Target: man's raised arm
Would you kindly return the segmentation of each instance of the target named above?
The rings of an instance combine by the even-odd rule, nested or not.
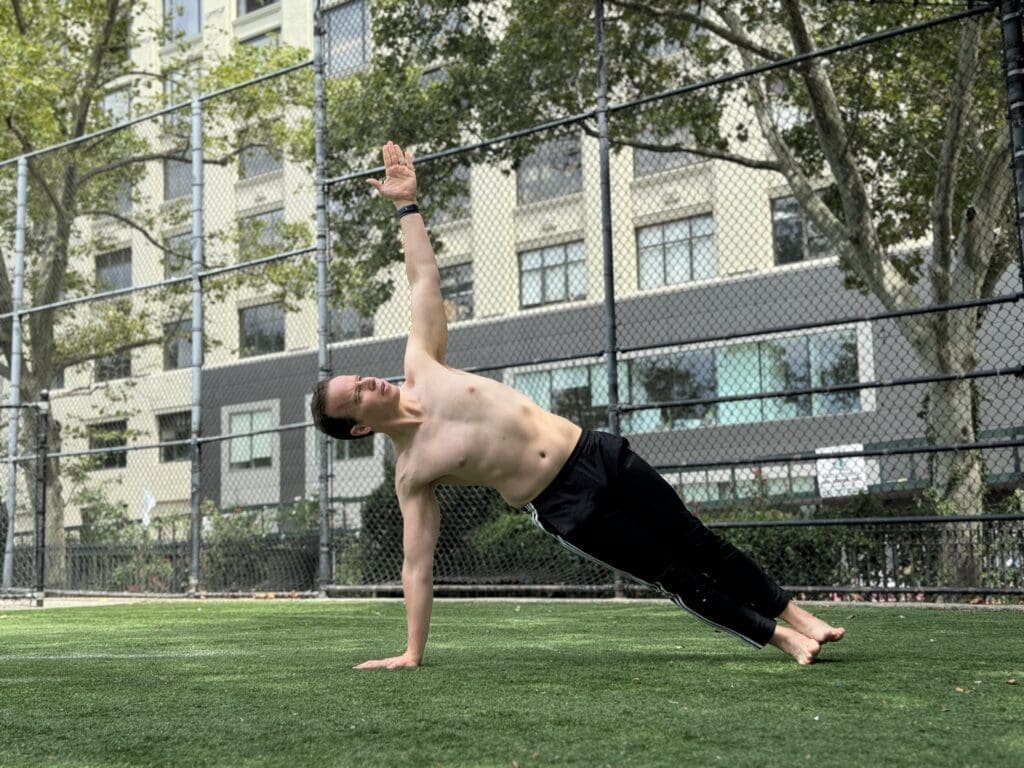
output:
[[[437,361],[444,363],[447,338],[447,322],[440,290],[440,277],[436,261],[423,218],[418,212],[406,213],[410,206],[415,207],[417,189],[412,153],[389,141],[382,149],[385,172],[385,180],[369,179],[369,183],[394,203],[400,217],[406,270],[411,290],[412,327],[409,339],[410,345],[416,345]]]

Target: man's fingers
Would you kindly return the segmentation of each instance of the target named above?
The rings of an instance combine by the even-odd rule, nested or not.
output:
[[[406,150],[404,153],[405,162],[408,167],[412,168],[413,164],[413,150]]]
[[[379,192],[383,186],[382,182],[377,179],[372,178],[368,178],[366,181],[372,186]]]

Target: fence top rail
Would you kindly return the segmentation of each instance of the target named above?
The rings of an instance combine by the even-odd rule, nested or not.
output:
[[[190,99],[125,120],[115,125],[59,143],[0,160],[0,168],[15,164],[22,158],[26,160],[52,152],[68,148],[87,141],[103,138],[111,134],[183,109],[191,104]],[[250,86],[256,85],[271,79],[285,75],[300,69],[312,66],[313,60],[311,59],[229,86],[198,96],[201,103]]]

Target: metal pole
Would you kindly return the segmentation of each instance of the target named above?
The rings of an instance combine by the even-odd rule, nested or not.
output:
[[[17,496],[16,490],[17,476],[17,466],[14,459],[18,454],[18,442],[22,352],[22,336],[21,313],[24,286],[27,192],[27,158],[23,156],[18,159],[17,174],[14,283],[12,298],[10,381],[11,387],[9,397],[10,413],[8,451],[7,525],[2,580],[2,588],[4,592],[10,591],[13,581],[14,542]]]
[[[1011,142],[1012,164],[1016,194],[1018,269],[1022,286],[1024,286],[1024,35],[1022,31],[1024,4],[1019,0],[1002,0],[1000,10],[1002,26],[1003,52],[1008,108],[1008,120]]]
[[[329,331],[327,269],[327,216],[325,179],[326,173],[324,72],[323,38],[324,32],[321,0],[316,0],[314,10],[313,81],[314,91],[316,232],[316,250],[318,317],[318,382],[329,378],[331,373],[328,351]],[[330,493],[330,446],[327,435],[317,432],[318,469],[319,531],[319,588],[322,595],[333,580],[331,565],[331,516]]]
[[[40,394],[40,400],[36,407],[37,423],[36,493],[35,544],[35,599],[37,607],[43,607],[45,588],[46,538],[46,522],[48,450],[49,404],[49,393],[44,389]]]
[[[607,371],[608,405],[608,426],[611,434],[620,434],[618,378],[617,373],[617,326],[615,300],[613,243],[612,238],[612,218],[609,157],[607,77],[605,55],[604,0],[595,0],[595,18],[597,85],[597,114],[599,142],[600,189],[605,321],[606,338],[605,351]],[[615,571],[615,597],[623,597],[623,583],[621,573]]]
[[[191,107],[192,235],[191,291],[192,295],[191,346],[192,399],[190,433],[191,484],[190,489],[190,533],[191,551],[188,593],[194,597],[199,591],[201,530],[202,526],[201,493],[201,392],[203,357],[203,298],[200,274],[204,268],[203,196],[204,186],[202,138],[202,106],[197,85],[193,83]]]

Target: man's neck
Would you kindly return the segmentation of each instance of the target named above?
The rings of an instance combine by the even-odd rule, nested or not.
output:
[[[404,451],[411,443],[424,420],[422,409],[418,400],[403,391],[399,404],[399,412],[385,423],[375,430],[388,435],[394,444],[397,453]]]

